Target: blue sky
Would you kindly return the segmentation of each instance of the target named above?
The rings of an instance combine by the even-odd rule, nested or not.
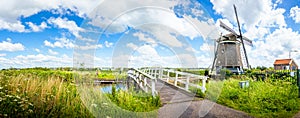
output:
[[[224,1],[220,0],[180,1],[163,1],[159,0],[155,1],[121,0],[116,1],[102,0],[89,0],[83,1],[77,0],[47,1],[28,1],[21,4],[15,0],[2,0],[0,10],[0,68],[7,68],[14,67],[18,68],[29,67],[79,67],[83,62],[85,67],[116,67],[123,66],[130,67],[153,66],[178,67],[211,67],[213,56],[213,47],[215,39],[221,34],[229,33],[218,26],[221,21],[238,32],[232,4],[237,5],[237,10],[242,28],[243,35],[247,37],[253,41],[253,47],[247,46],[246,47],[251,67],[260,66],[265,66],[270,67],[276,59],[288,58],[289,51],[296,50],[299,52],[292,52],[291,57],[300,64],[300,0],[256,0],[252,1],[230,0]]]

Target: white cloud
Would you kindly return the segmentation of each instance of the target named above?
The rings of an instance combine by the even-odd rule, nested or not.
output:
[[[155,44],[157,42],[155,40],[148,35],[144,34],[146,33],[139,32],[137,32],[132,35],[136,37],[141,41],[144,41],[151,44]]]
[[[49,24],[52,24],[58,27],[59,28],[66,29],[70,31],[74,36],[79,37],[79,31],[81,31],[83,30],[79,27],[77,25],[74,21],[71,21],[66,18],[63,18],[63,19],[59,17],[60,18],[50,18],[48,21]]]
[[[126,46],[133,49],[134,50],[138,48],[138,46],[132,43],[128,43],[127,45],[126,43]]]
[[[151,21],[151,19],[147,20],[148,15],[145,13],[140,12],[137,14],[139,17],[131,15],[127,15],[128,12],[124,15],[124,11],[142,11],[148,8],[143,8],[143,6],[148,6],[146,7],[151,8],[151,6],[155,6],[157,8],[162,8],[161,10],[163,10],[163,8],[170,9],[170,7],[172,7],[178,2],[174,1],[157,1],[153,2],[152,0],[145,0],[141,1],[131,0],[120,0],[117,2],[113,1],[105,0],[91,13],[87,15],[93,20],[89,23],[99,27],[100,27],[104,29],[108,27],[109,26],[112,28],[108,29],[111,32],[121,32],[126,30],[127,29],[127,25],[132,26],[133,24],[131,23],[140,23],[145,21]],[[123,15],[125,16],[121,21],[118,17],[119,21],[115,21],[115,18],[118,16]],[[115,7],[110,7],[113,6]]]
[[[23,51],[25,49],[24,45],[23,45],[20,43],[11,43],[11,39],[9,38],[7,38],[7,41],[4,41],[0,42],[0,51],[11,51],[9,52],[18,51]]]
[[[300,23],[300,8],[297,6],[293,7],[290,9],[290,17],[292,17],[292,18],[296,23]]]
[[[225,18],[236,25],[236,19],[233,8],[233,4],[235,4],[236,5],[239,18],[242,28],[246,30],[248,35],[249,35],[249,38],[260,38],[266,35],[269,31],[271,27],[286,27],[287,25],[284,19],[284,15],[282,14],[286,11],[283,9],[274,7],[274,5],[271,0],[262,0],[248,1],[230,0],[225,2],[221,0],[212,0],[210,1],[214,4],[213,9],[216,10],[216,13],[220,14]],[[251,10],[251,12],[248,11]]]
[[[49,47],[56,48],[54,47],[65,48],[73,48],[74,46],[73,41],[69,39],[65,38],[67,37],[63,37],[61,38],[55,38],[55,42],[52,43],[47,40],[44,41],[44,45]]]
[[[236,4],[239,17],[242,27],[246,31],[243,35],[253,40],[254,47],[245,46],[247,51],[250,65],[255,66],[272,66],[275,59],[280,58],[288,58],[288,52],[293,49],[299,50],[297,44],[300,43],[297,39],[299,39],[299,32],[296,32],[291,29],[286,27],[287,26],[284,15],[286,11],[285,9],[277,7],[277,5],[282,3],[282,0],[273,1],[269,0],[265,0],[263,1],[259,0],[251,1],[246,1],[230,0],[226,2],[219,0],[211,0],[214,6],[213,9],[215,9],[217,14],[221,14],[224,18],[229,20],[229,22],[225,24],[229,25],[234,24],[234,29],[237,33],[237,26],[236,21],[232,4]],[[296,21],[298,7],[295,7],[290,10],[290,16]],[[300,56],[296,58],[299,60]],[[251,12],[248,11],[251,10]]]
[[[111,42],[105,41],[105,47],[109,48],[113,46],[113,43]]]
[[[52,55],[57,55],[59,53],[57,52],[56,52],[50,49],[48,49],[48,52]]]
[[[35,55],[20,55],[10,58],[8,58],[0,57],[1,68],[8,68],[12,67],[19,68],[40,67],[71,67],[73,63],[73,58],[70,57],[64,54],[62,55],[56,56],[50,55],[39,54]]]
[[[101,48],[103,48],[103,45],[99,44],[87,44],[85,45],[75,45],[75,47],[73,48],[78,49],[83,51],[84,50],[93,50]]]
[[[166,42],[174,42],[170,46],[181,47],[180,42],[177,41],[176,36],[180,35],[190,37],[190,39],[201,36],[201,32],[208,30],[203,28],[198,28],[198,30],[202,30],[200,32],[196,31],[198,26],[189,21],[189,19],[185,18],[178,18],[170,7],[174,7],[177,3],[173,1],[164,1],[166,6],[161,8],[153,7],[149,7],[138,9],[130,10],[130,9],[135,7],[143,5],[151,6],[155,2],[151,3],[147,3],[150,1],[142,1],[145,3],[136,3],[132,5],[130,3],[133,1],[127,1],[123,4],[119,3],[115,4],[110,4],[115,6],[114,8],[110,8],[109,5],[101,7],[91,14],[90,17],[93,20],[89,23],[93,25],[106,30],[105,34],[106,33],[114,33],[123,32],[127,30],[128,26],[142,31],[149,34],[153,35],[153,38],[160,41],[169,44]],[[193,12],[199,12],[198,15],[201,14],[201,9],[194,9]],[[156,5],[162,6],[158,0]],[[131,11],[124,13],[122,12],[127,10]],[[105,3],[111,3],[109,1],[105,1]],[[208,22],[212,21],[213,24],[213,20],[208,21]],[[105,5],[104,3],[100,5]],[[206,20],[202,22],[207,22]],[[114,18],[117,16],[117,19]]]
[[[39,53],[41,51],[39,49],[35,48],[34,50]],[[49,43],[48,40],[47,43]]]
[[[288,28],[280,28],[282,29],[277,29],[272,33],[266,37],[264,41],[260,41],[254,42],[255,49],[251,50],[250,50],[248,54],[250,58],[249,57],[250,64],[254,64],[256,66],[264,65],[267,66],[272,66],[273,63],[275,59],[282,58],[288,58],[289,51],[292,50],[296,50],[300,51],[300,48],[298,44],[300,43],[300,36],[299,32],[294,32],[292,29]],[[294,56],[296,60],[300,61],[300,57]]]
[[[191,52],[195,53],[199,53],[200,52],[195,49],[191,47],[187,47],[186,49],[185,47],[185,50]]]
[[[0,57],[3,57],[7,55],[6,53],[0,53]]]
[[[35,14],[43,10],[47,10],[64,8],[65,9],[67,8],[78,13],[79,16],[83,17],[87,14],[91,12],[94,8],[102,2],[101,0],[100,1],[92,0],[83,0],[85,1],[79,0],[72,0],[54,1],[50,0],[40,1],[28,1],[20,3],[20,1],[16,0],[3,0],[1,1],[0,2],[0,29],[6,29],[12,31],[19,32],[23,32],[27,31],[25,28],[25,26],[21,24],[20,20],[20,16],[27,17]]]
[[[27,31],[25,30],[25,26],[22,25],[20,21],[12,22],[7,22],[2,19],[0,19],[0,29],[6,29],[10,31],[19,32],[23,32]]]
[[[28,22],[25,24],[28,24],[32,31],[37,32],[39,32],[43,30],[48,27],[46,23],[44,22],[43,22],[39,25],[33,24],[32,22]]]

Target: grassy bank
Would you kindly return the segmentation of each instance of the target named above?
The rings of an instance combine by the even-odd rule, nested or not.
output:
[[[119,71],[105,70],[100,70],[102,71],[98,70],[100,71],[81,71],[79,72],[81,76],[85,77],[86,78],[92,79],[105,80],[118,80],[116,79],[121,80],[126,79],[127,73],[125,72],[120,73]]]
[[[105,94],[101,93],[99,88],[89,84],[82,84],[76,83],[74,79],[77,77],[80,80],[82,80],[82,75],[66,71],[48,70],[40,70],[29,69],[25,70],[8,70],[0,71],[0,117],[73,117],[135,117],[147,117],[145,116],[154,117],[158,116],[156,111],[143,112],[141,113],[127,110],[118,106],[109,99]]]
[[[48,70],[7,70],[0,72],[0,96],[1,100],[0,105],[0,116],[17,117],[92,117],[92,114],[85,107],[82,103],[80,97],[77,93],[76,87],[74,83],[72,83],[73,75],[71,72],[56,71]]]
[[[130,111],[137,112],[147,112],[151,111],[156,110],[161,106],[160,97],[158,96],[152,96],[151,93],[137,92],[136,92],[132,90],[126,91],[120,90],[116,90],[116,89],[113,85],[112,89],[112,93],[107,95],[110,99],[112,101],[117,105],[122,108]]]
[[[239,83],[241,80],[231,78],[227,80],[221,81],[213,81],[208,84],[208,90],[206,94],[207,98],[216,100],[220,104],[239,110],[244,111],[256,117],[291,117],[297,113],[300,109],[300,99],[296,97],[298,97],[298,93],[297,86],[292,84],[293,83],[280,80],[276,81],[254,81],[250,80],[250,87],[246,88],[240,88]],[[219,93],[215,91],[220,91],[221,93],[217,99],[218,95],[214,95],[214,93]],[[223,86],[221,84],[224,82]]]

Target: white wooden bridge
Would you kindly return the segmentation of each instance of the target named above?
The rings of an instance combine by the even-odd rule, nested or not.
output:
[[[140,88],[146,92],[151,92],[153,96],[159,95],[163,105],[158,111],[158,117],[165,118],[173,118],[178,117],[182,118],[191,117],[251,117],[245,113],[228,108],[221,105],[216,104],[208,100],[195,100],[195,94],[190,89],[200,89],[203,93],[207,90],[205,88],[207,77],[173,70],[160,68],[153,68],[135,69],[133,68],[128,70],[128,77],[132,79],[137,83]],[[200,87],[200,84],[193,84],[192,81],[194,80],[198,80],[202,81]]]
[[[151,92],[153,96],[158,95],[160,96],[163,103],[167,103],[178,102],[193,100],[195,94],[191,92],[191,89],[200,89],[204,93],[206,90],[205,86],[206,84],[207,77],[184,72],[177,71],[168,69],[158,68],[156,68],[152,67],[154,68],[136,69],[133,68],[128,71],[128,76],[135,81],[142,90],[146,92]],[[202,80],[202,85],[190,83],[194,80]]]

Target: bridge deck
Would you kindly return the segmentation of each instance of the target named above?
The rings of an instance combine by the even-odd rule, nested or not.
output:
[[[159,72],[162,78],[158,79],[157,74],[153,74],[153,72],[158,72],[151,70],[147,72],[150,74],[134,69],[133,68],[133,72],[130,77],[136,80],[136,81],[141,87],[146,84],[151,89],[152,95],[155,95],[155,90],[161,98],[163,105],[158,111],[158,117],[166,118],[183,117],[240,117],[250,117],[246,113],[229,108],[215,103],[208,100],[194,100],[194,94],[187,92],[189,85],[195,86],[199,89],[199,86],[188,82],[195,79],[192,77],[197,77],[197,75],[193,75],[175,71],[168,71],[167,78],[175,82],[171,84],[166,82],[166,78],[163,78],[163,73]],[[182,84],[186,84],[185,88],[180,88],[174,85],[177,81]],[[169,76],[169,72],[172,72],[176,74],[175,79]],[[205,87],[205,83],[206,77],[202,78],[202,87]],[[184,75],[188,75],[186,79],[182,76],[178,76],[179,74]],[[143,82],[144,79],[147,82]],[[151,83],[150,85],[147,83]],[[205,88],[201,90],[205,90]]]
[[[163,81],[164,80],[157,79],[157,81],[155,84],[155,88],[158,92],[160,97],[163,104],[163,105],[159,110],[159,112],[158,117],[163,118],[170,118],[179,117],[183,118],[190,117],[208,117],[212,118],[219,117],[252,117],[246,114],[246,113],[229,108],[212,102],[208,100],[194,100],[194,95],[178,88],[174,87],[174,85],[169,84]],[[204,112],[208,112],[203,116],[201,116],[201,111]]]
[[[160,96],[161,100],[163,104],[170,103],[183,102],[190,101],[194,99],[194,95],[190,93],[188,93],[175,87],[174,86],[167,83],[159,79],[157,79],[157,81],[155,85],[155,88],[158,92]]]

